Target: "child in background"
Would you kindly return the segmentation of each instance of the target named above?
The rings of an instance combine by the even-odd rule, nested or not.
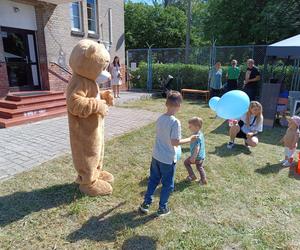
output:
[[[222,84],[222,72],[221,63],[219,62],[217,62],[214,67],[210,70],[209,74],[209,78],[208,80],[210,88],[210,97],[219,96],[223,95],[222,94],[223,85]]]
[[[285,135],[284,136],[281,141],[282,142],[284,143],[285,151],[285,158],[282,162],[282,164],[284,167],[288,167],[292,166],[293,162],[294,155],[297,147],[297,145],[299,138],[300,132],[299,134],[300,117],[298,116],[293,116],[290,120],[289,118],[288,128]]]
[[[197,117],[194,117],[189,120],[189,129],[191,130],[192,134],[197,136],[197,140],[193,142],[190,143],[190,150],[191,156],[185,160],[184,164],[189,174],[187,178],[188,181],[193,181],[197,179],[196,175],[194,173],[191,165],[195,163],[196,167],[200,174],[200,179],[199,184],[202,185],[206,185],[207,183],[206,174],[204,169],[203,164],[205,157],[205,145],[204,136],[202,132],[201,133],[202,124],[203,122],[201,118]]]
[[[167,112],[159,117],[156,123],[156,140],[152,155],[152,160],[150,170],[150,175],[148,183],[147,191],[144,198],[144,202],[140,205],[139,210],[143,213],[148,213],[151,204],[153,200],[153,195],[160,182],[162,183],[158,213],[159,216],[166,215],[170,213],[168,206],[168,200],[170,195],[174,188],[174,179],[177,159],[176,152],[176,147],[182,144],[191,142],[196,140],[197,136],[193,136],[185,139],[181,139],[181,125],[179,120],[174,115],[179,111],[182,101],[182,97],[180,93],[176,91],[171,91],[168,96],[166,102]]]

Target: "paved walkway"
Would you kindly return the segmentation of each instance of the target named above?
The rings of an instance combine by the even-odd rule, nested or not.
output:
[[[16,174],[30,169],[42,163],[65,153],[70,152],[69,135],[67,117],[64,116],[35,123],[4,129],[0,129],[0,180],[9,178]],[[112,107],[110,111],[105,123],[105,138],[108,139],[118,136],[146,125],[156,120],[159,114],[148,111],[133,109],[129,109],[117,107]],[[134,99],[145,97],[142,93],[134,93],[134,95],[126,94],[126,99],[124,96],[118,101],[120,103]]]

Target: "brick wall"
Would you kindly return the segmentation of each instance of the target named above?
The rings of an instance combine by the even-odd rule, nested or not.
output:
[[[55,5],[34,0],[14,0],[22,3],[34,5],[36,10],[37,32],[36,31],[38,56],[41,79],[42,89],[48,90],[65,90],[68,80],[70,76],[64,72],[61,68],[52,63],[55,63],[64,68],[69,68],[68,62],[70,53],[77,42],[84,38],[88,38],[96,41],[100,40],[109,41],[109,24],[108,9],[112,8],[112,46],[110,51],[112,59],[116,55],[120,57],[122,68],[123,84],[121,89],[127,89],[125,82],[125,56],[124,33],[124,5],[123,0],[98,0],[98,12],[99,16],[98,25],[98,36],[91,37],[88,33],[87,15],[86,6],[86,0],[82,0],[83,28],[83,32],[80,36],[71,34],[70,3]],[[1,55],[1,43],[0,45],[0,57]],[[7,89],[7,84],[5,84],[6,87],[1,88]],[[3,85],[0,81],[0,87]]]
[[[0,35],[0,98],[4,96],[8,93],[9,89],[9,85],[7,73],[7,69],[5,61],[3,45],[2,41],[2,37]],[[1,27],[0,30],[1,32]]]
[[[125,37],[124,30],[125,32],[124,25],[124,0],[116,0],[112,1],[106,0],[98,0],[100,7],[99,13],[100,31],[100,39],[105,41],[109,41],[109,20],[108,9],[111,8],[112,12],[112,46],[110,51],[112,60],[114,56],[118,56],[120,58],[121,64],[125,64]]]
[[[84,38],[95,40],[95,41],[102,40],[108,41],[108,16],[107,14],[108,8],[112,8],[113,22],[113,38],[111,52],[112,59],[117,54],[120,58],[123,65],[125,62],[124,31],[124,5],[122,0],[116,0],[112,1],[108,0],[98,0],[98,12],[99,16],[98,25],[98,34],[94,37],[90,37],[88,30],[86,5],[86,1],[82,0],[83,28],[83,32],[79,37],[79,34],[75,35],[71,33],[70,8],[70,3],[56,5],[56,7],[49,12],[50,14],[44,30],[45,36],[45,42],[47,53],[47,57],[48,63],[55,63],[64,68],[69,68],[68,61],[69,61],[69,57],[73,48],[77,42]],[[49,72],[49,86],[50,90],[57,89],[66,89],[62,86],[66,84],[63,80],[59,83],[58,77],[54,78],[53,74]],[[122,88],[127,90],[127,86],[125,83],[125,75],[123,76],[124,82]],[[125,71],[125,66],[124,65],[122,72],[123,75]],[[56,84],[60,87],[55,87]]]
[[[128,90],[128,85],[126,81],[126,66],[127,65],[123,64],[122,63],[121,68],[122,84],[120,89],[123,90]]]
[[[0,62],[0,97],[1,97],[5,96],[8,92],[9,90],[9,84],[8,80],[6,64],[2,62]]]
[[[40,70],[41,82],[41,88],[44,90],[49,90],[50,88],[49,76],[48,71],[48,63],[47,50],[44,30],[45,30],[46,26],[56,7],[56,5],[50,4],[41,3],[35,6],[36,17],[37,27],[36,38],[37,36],[37,49],[38,53]]]
[[[50,63],[49,66],[48,70],[49,72],[49,86],[50,90],[55,91],[61,91],[65,92],[68,83],[72,75],[70,71],[67,71],[63,69],[57,65],[53,63]]]

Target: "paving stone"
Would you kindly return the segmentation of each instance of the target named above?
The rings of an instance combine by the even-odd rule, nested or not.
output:
[[[70,152],[70,147],[68,125],[67,117],[65,116],[33,123],[5,129],[0,129],[1,146],[0,147],[0,181],[7,179],[20,172],[28,170],[60,155]],[[156,120],[160,113],[134,109],[129,109],[117,107],[110,108],[109,114],[105,121],[105,141],[112,138],[142,127]],[[137,93],[129,93],[123,93],[121,100],[117,100],[120,103],[139,99],[144,96],[149,97],[149,94]]]

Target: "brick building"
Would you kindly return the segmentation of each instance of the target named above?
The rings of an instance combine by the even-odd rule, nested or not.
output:
[[[70,53],[74,45],[83,38],[87,38],[102,42],[110,52],[112,59],[116,54],[120,57],[124,74],[125,55],[124,32],[124,5],[123,0],[84,0],[77,2],[72,2],[72,0],[0,0],[0,97],[6,96],[7,92],[33,90],[65,90],[69,78],[71,74],[68,63]]]

